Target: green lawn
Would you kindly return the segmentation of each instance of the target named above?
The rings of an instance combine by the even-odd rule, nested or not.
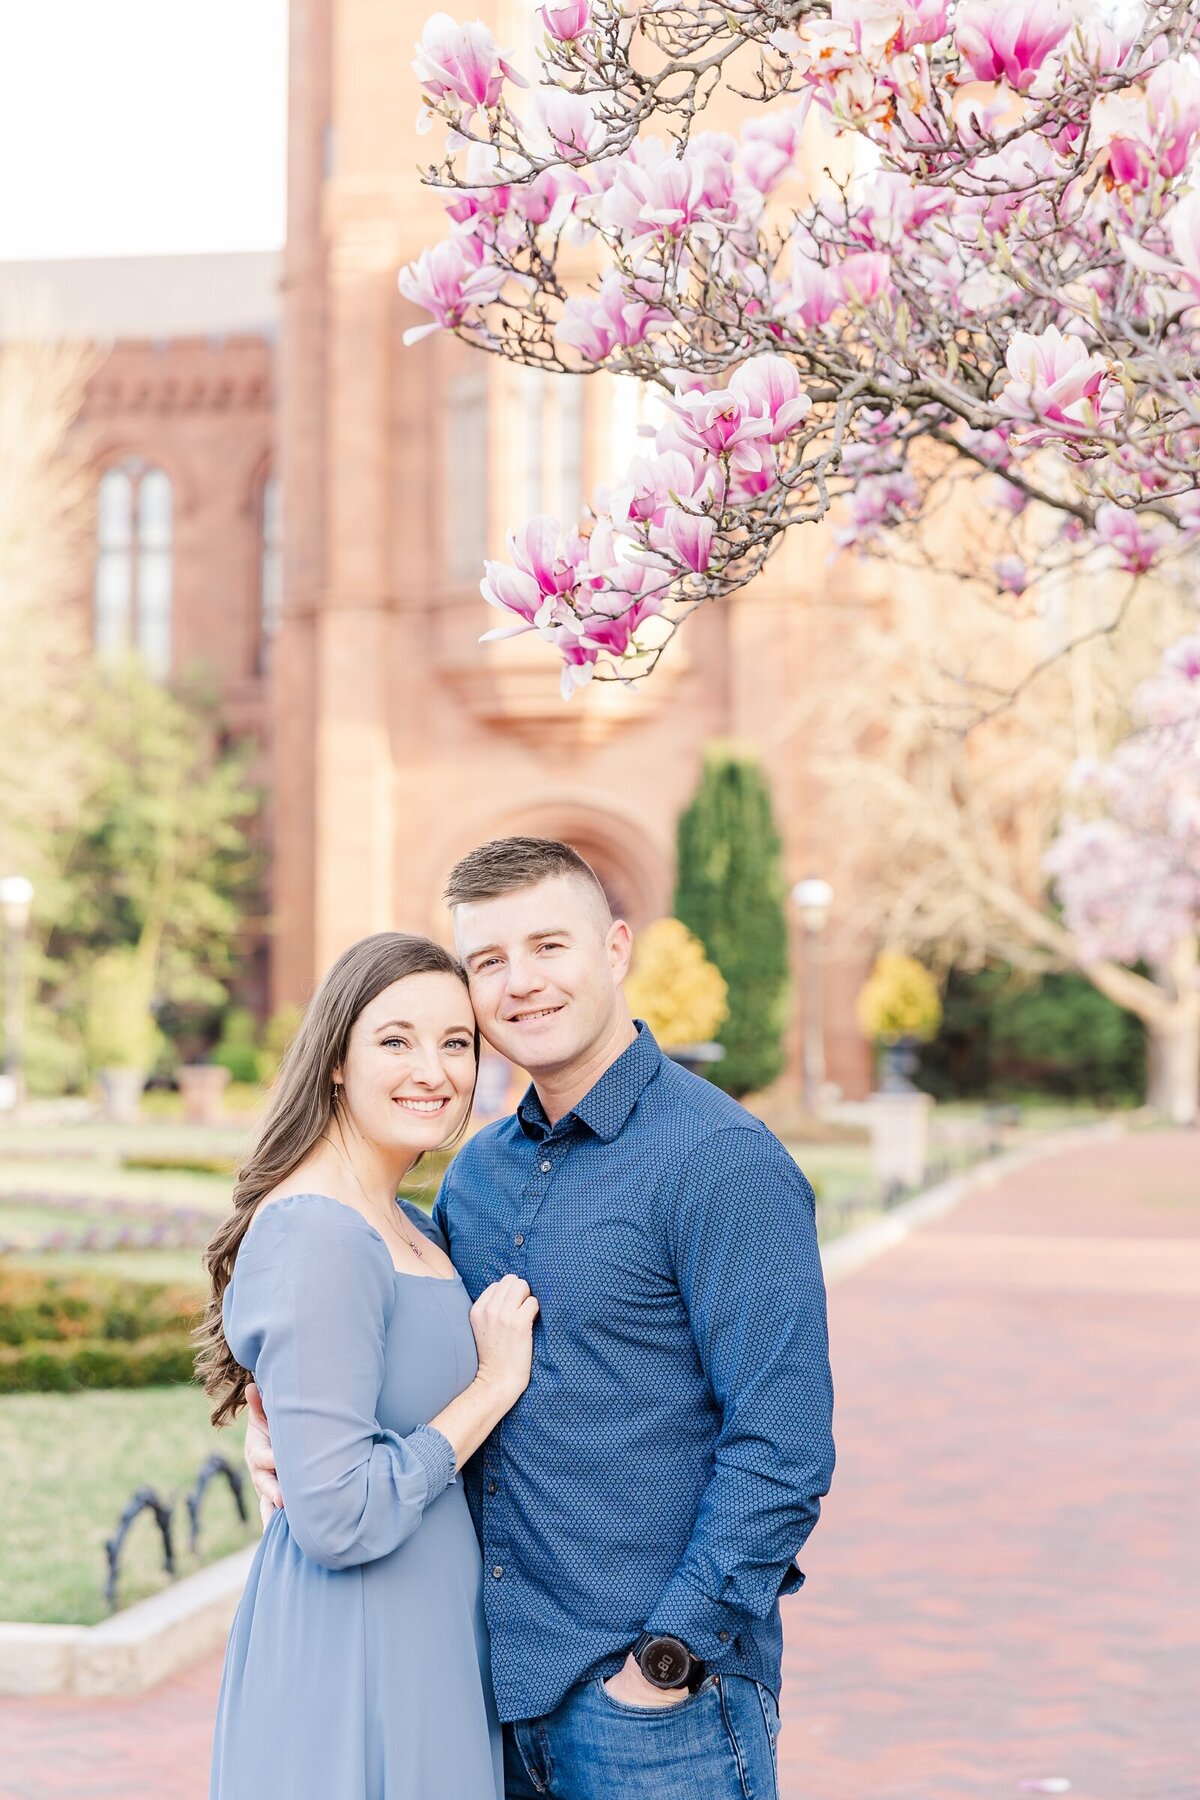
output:
[[[107,1571],[104,1544],[137,1487],[151,1485],[168,1505],[174,1502],[173,1531],[179,1575],[255,1540],[258,1532],[257,1508],[247,1487],[250,1524],[242,1527],[226,1484],[210,1486],[201,1513],[201,1555],[196,1559],[188,1552],[188,1521],[184,1498],[204,1461],[215,1449],[241,1467],[243,1425],[218,1432],[208,1424],[209,1402],[197,1388],[179,1387],[134,1391],[0,1396],[0,1616],[9,1621],[92,1624],[108,1616],[102,1592]],[[161,1565],[161,1540],[150,1513],[142,1513],[128,1535],[118,1596],[123,1606],[168,1586]]]

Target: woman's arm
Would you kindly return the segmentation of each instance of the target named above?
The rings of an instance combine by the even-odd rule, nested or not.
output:
[[[484,1360],[479,1377],[431,1422],[404,1436],[381,1428],[376,1413],[383,1378],[386,1329],[396,1298],[391,1257],[368,1223],[346,1208],[320,1196],[293,1196],[271,1203],[248,1236],[237,1259],[235,1322],[270,1420],[272,1447],[290,1531],[304,1553],[331,1569],[345,1568],[387,1555],[415,1531],[426,1507],[453,1478],[457,1466],[486,1436],[522,1389],[502,1354]],[[494,1307],[497,1343],[506,1348],[513,1336],[511,1318],[526,1298],[511,1291]]]

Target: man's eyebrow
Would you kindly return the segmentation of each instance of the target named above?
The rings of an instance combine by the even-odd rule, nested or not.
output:
[[[569,928],[547,928],[528,934],[525,942],[535,942],[555,938],[568,939],[571,935]],[[472,950],[467,953],[465,960],[468,965],[485,955],[501,953],[503,947],[497,943]]]

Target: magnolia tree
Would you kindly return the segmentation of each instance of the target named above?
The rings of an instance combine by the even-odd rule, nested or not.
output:
[[[941,969],[1004,961],[1034,979],[1049,971],[1073,970],[1142,1022],[1148,1036],[1151,1104],[1177,1118],[1193,1116],[1199,1098],[1195,1048],[1200,1030],[1200,990],[1196,988],[1197,814],[1200,799],[1195,652],[1184,643],[1159,674],[1162,638],[1186,632],[1195,615],[1183,583],[1143,581],[1116,627],[1087,638],[1083,626],[1095,598],[1088,588],[1066,597],[1056,630],[1080,640],[1048,661],[1044,621],[1004,619],[972,588],[933,575],[901,599],[886,590],[875,603],[855,607],[784,715],[769,724],[776,756],[799,746],[816,781],[831,880],[843,898],[831,927],[847,955],[874,939],[909,950]],[[978,692],[1009,695],[963,731],[953,721],[976,710]],[[1111,759],[1127,778],[1121,788],[1108,775]],[[1065,803],[1083,823],[1064,819]]]
[[[1081,764],[1074,779],[1081,803],[1080,815],[1067,820],[1046,861],[1062,904],[1065,924],[1073,933],[1087,965],[1122,1003],[1141,1014],[1150,1026],[1151,1098],[1180,1123],[1195,1119],[1200,1092],[1200,981],[1197,974],[1200,933],[1200,636],[1190,634],[1168,651],[1157,675],[1142,686],[1135,697],[1135,729],[1106,760]],[[1148,964],[1153,979],[1129,968],[1113,969],[1112,964]]]
[[[494,636],[535,630],[560,652],[565,693],[595,676],[643,677],[691,609],[746,584],[790,528],[818,521],[842,498],[841,542],[868,549],[928,514],[941,484],[963,470],[981,479],[1010,532],[988,569],[997,593],[1017,596],[1046,570],[1092,556],[1141,574],[1200,537],[1200,198],[1195,152],[1200,126],[1200,13],[1193,0],[1095,0],[631,0],[547,0],[538,67],[519,71],[482,24],[431,17],[417,50],[425,129],[443,128],[444,144],[426,179],[446,193],[449,234],[400,274],[403,293],[432,316],[407,337],[443,330],[514,362],[550,372],[609,370],[661,392],[666,422],[581,518],[518,521],[503,561],[488,562],[481,591],[509,620]],[[751,108],[736,132],[699,129],[703,108],[723,88]],[[820,164],[822,130],[844,175],[802,185],[804,170]]]

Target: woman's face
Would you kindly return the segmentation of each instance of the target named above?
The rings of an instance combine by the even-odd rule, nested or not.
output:
[[[466,987],[448,973],[429,972],[407,976],[393,983],[366,1006],[352,1025],[344,1066],[334,1074],[339,1083],[338,1113],[347,1112],[357,1130],[383,1153],[406,1151],[414,1155],[437,1148],[453,1137],[467,1115],[475,1078],[474,1017]]]

